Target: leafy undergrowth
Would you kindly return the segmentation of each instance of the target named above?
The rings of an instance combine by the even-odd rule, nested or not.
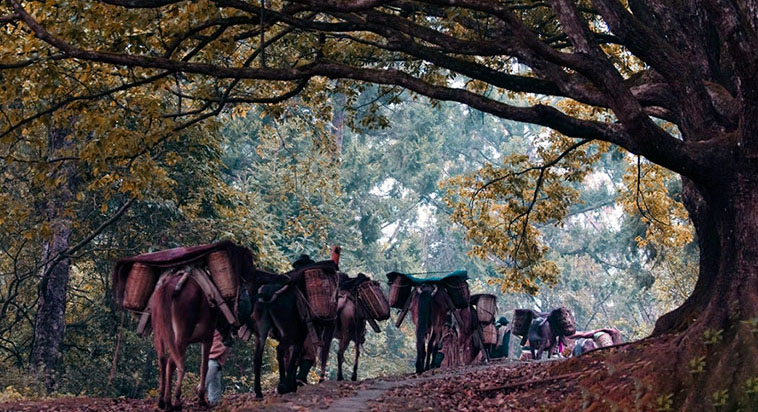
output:
[[[252,394],[227,394],[215,411],[261,410],[266,411],[297,411],[326,409],[338,398],[351,398],[359,401],[360,408],[376,412],[436,410],[479,411],[503,410],[520,411],[559,411],[572,410],[595,411],[651,411],[666,410],[666,398],[660,396],[660,389],[650,371],[653,361],[644,355],[664,349],[665,339],[656,342],[650,340],[592,352],[576,359],[532,362],[498,361],[483,365],[474,365],[462,368],[433,370],[421,375],[410,374],[357,382],[327,382],[302,388],[297,393],[279,396],[269,391],[261,401]],[[118,411],[122,410],[153,411],[156,407],[156,401],[127,399],[81,398],[67,398],[58,400],[24,401],[0,404],[0,410],[27,411]],[[191,396],[184,399],[184,411],[204,411]]]

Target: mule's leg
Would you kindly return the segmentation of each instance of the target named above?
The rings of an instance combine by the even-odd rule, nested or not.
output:
[[[256,335],[255,344],[255,349],[253,362],[254,364],[254,391],[257,398],[261,398],[263,397],[261,389],[261,381],[260,383],[261,375],[262,359],[265,343],[266,337],[267,339],[268,330],[265,330],[265,333],[260,333]]]
[[[166,383],[166,377],[165,377],[167,366],[167,357],[164,355],[159,355],[158,358],[159,373],[158,376],[159,380],[159,384],[158,395],[159,395],[158,406],[159,409],[164,409],[166,405],[165,389]]]
[[[417,350],[417,355],[415,367],[416,367],[416,373],[418,374],[422,373],[425,369],[424,370],[424,365],[426,353],[425,348],[425,338],[417,336],[416,348]]]
[[[358,364],[360,353],[360,344],[357,343],[359,342],[354,342],[355,350],[355,354],[353,370],[351,377],[352,382],[357,380],[357,374]]]
[[[173,410],[172,397],[171,391],[172,379],[173,374],[175,366],[173,360],[169,357],[166,362],[166,365],[164,379],[164,392],[163,396],[165,401],[164,409],[168,411]]]
[[[334,334],[334,326],[330,326],[325,328],[323,337],[324,341],[322,346],[320,349],[320,354],[321,370],[319,378],[319,382],[323,382],[325,379],[325,374],[328,357],[330,353],[331,342]]]
[[[208,366],[210,350],[212,342],[212,338],[202,343],[201,357],[200,374],[200,384],[197,389],[198,401],[200,405],[205,407],[208,406],[206,395],[206,383],[208,370]]]
[[[436,337],[434,333],[432,333],[428,341],[427,346],[426,359],[425,366],[425,370],[429,370],[432,369],[432,364],[433,360],[434,352],[436,348]]]
[[[340,381],[344,380],[343,374],[342,367],[344,360],[344,354],[348,346],[350,340],[346,337],[340,338],[337,356],[338,363],[338,367],[337,380]]]
[[[285,393],[294,392],[297,390],[297,378],[298,368],[302,360],[302,349],[297,345],[292,345],[292,349],[290,359],[286,366],[285,379],[284,383]],[[306,375],[310,367],[307,367],[308,370],[302,369]]]
[[[182,410],[181,392],[182,386],[182,382],[185,374],[185,370],[184,365],[177,365],[176,369],[176,373],[177,373],[174,391],[174,398],[175,400],[173,406],[173,410],[178,411]]]
[[[282,394],[287,393],[288,391],[286,380],[287,380],[287,375],[288,365],[293,362],[291,353],[292,347],[281,343],[277,347],[277,357],[279,373],[279,383],[277,386],[277,393]]]

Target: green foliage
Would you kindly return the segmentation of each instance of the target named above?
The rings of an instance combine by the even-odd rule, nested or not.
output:
[[[667,412],[672,410],[673,402],[673,394],[668,394],[666,395],[662,395],[656,398],[656,404],[658,412]]]
[[[713,399],[712,405],[716,410],[720,410],[727,405],[729,398],[729,394],[727,389],[715,391],[712,395],[712,401]]]
[[[711,346],[720,343],[723,339],[723,330],[719,329],[719,330],[709,328],[704,331],[703,335],[706,346]]]
[[[690,373],[695,374],[699,374],[704,372],[706,364],[706,356],[696,357],[692,358],[689,362],[690,369]]]

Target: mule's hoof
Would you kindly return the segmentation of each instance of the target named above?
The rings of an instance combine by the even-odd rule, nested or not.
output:
[[[202,396],[198,395],[198,404],[203,407],[207,407],[211,406],[210,404],[206,399],[204,395]]]
[[[285,384],[281,383],[277,385],[277,393],[281,395],[282,394],[284,394],[288,392],[287,387]]]
[[[336,380],[339,381],[343,381],[344,379],[345,378],[341,375],[338,375]]]
[[[261,392],[257,392],[256,391],[255,396],[258,399],[262,399],[263,397],[262,393]]]
[[[158,404],[158,408],[161,409],[165,409],[166,405],[165,401],[163,399],[159,399]]]
[[[352,375],[351,378],[352,381],[357,381],[357,375]]]

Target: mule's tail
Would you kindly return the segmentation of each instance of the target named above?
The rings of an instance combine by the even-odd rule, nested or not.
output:
[[[418,322],[416,335],[418,340],[424,340],[430,323],[431,311],[432,293],[429,291],[424,291],[420,293],[418,303]]]

